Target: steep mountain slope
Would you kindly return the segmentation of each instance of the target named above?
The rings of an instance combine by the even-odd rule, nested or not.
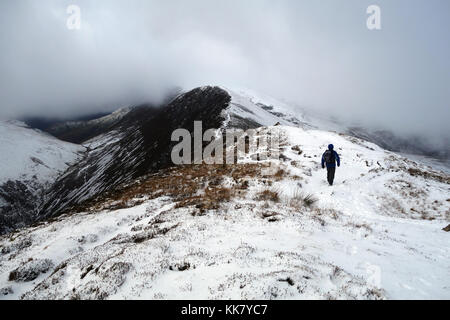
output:
[[[271,160],[279,169],[273,176],[262,176],[261,171],[266,162],[247,160],[239,164],[227,166],[181,166],[155,172],[86,204],[82,212],[63,215],[51,222],[21,231],[10,238],[1,237],[2,251],[0,258],[0,289],[5,298],[44,299],[165,299],[169,298],[238,299],[276,299],[299,298],[328,299],[449,299],[450,293],[448,271],[450,267],[450,238],[442,229],[450,222],[449,176],[362,140],[346,135],[285,126],[259,128],[259,135],[277,131],[282,138],[280,161]],[[320,156],[330,141],[335,144],[342,160],[334,187],[328,186],[319,163]]]
[[[217,87],[205,87],[192,90],[177,97],[165,107],[157,108],[146,106],[135,108],[126,115],[112,130],[93,139],[86,143],[88,150],[83,159],[73,166],[56,182],[45,196],[45,202],[40,211],[40,217],[44,219],[59,214],[71,206],[79,204],[106,191],[112,190],[122,183],[129,182],[146,174],[166,167],[171,165],[170,155],[172,148],[177,142],[171,142],[171,136],[173,131],[179,128],[184,128],[192,132],[195,120],[202,121],[204,130],[211,128],[219,128],[223,121],[222,112],[228,105],[230,98],[227,92]]]
[[[32,221],[39,202],[39,198],[44,192],[68,166],[78,160],[85,148],[81,146],[63,142],[40,131],[31,129],[21,122],[12,122],[0,121],[0,235],[15,226],[23,226]]]

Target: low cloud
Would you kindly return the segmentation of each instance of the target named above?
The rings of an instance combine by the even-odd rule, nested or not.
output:
[[[93,1],[83,0],[63,1],[2,0],[0,4],[0,69],[0,117],[41,116],[65,117],[107,111],[126,105],[148,101],[157,104],[172,87],[179,86],[186,88],[209,84],[221,84],[237,87],[246,87],[290,101],[294,104],[336,116],[346,121],[392,130],[401,134],[418,134],[447,142],[449,137],[450,99],[450,40],[446,33],[450,28],[449,1],[378,1],[382,14],[382,31],[369,31],[366,27],[366,8],[373,3],[364,0],[332,1],[279,1],[257,0],[239,1],[173,0],[169,1],[141,0],[127,1],[99,0]],[[81,8],[81,30],[68,30],[66,9],[73,3]]]

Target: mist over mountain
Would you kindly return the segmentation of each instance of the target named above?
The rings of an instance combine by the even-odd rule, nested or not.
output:
[[[359,300],[450,299],[450,124],[450,1],[446,0],[301,0],[132,0],[0,0],[0,300],[140,300],[193,299],[222,300]],[[276,317],[269,303],[229,305],[213,308],[185,302],[200,313],[165,307],[162,311],[169,319],[189,316],[227,317],[229,307],[242,307],[241,316]],[[257,307],[267,307],[268,313],[256,313]]]
[[[450,131],[448,124],[450,93],[450,41],[445,32],[450,29],[449,1],[422,1],[416,0],[378,1],[382,16],[382,30],[369,31],[366,26],[368,0],[326,1],[288,1],[278,2],[261,0],[217,2],[201,0],[187,1],[99,1],[79,0],[76,4],[81,9],[81,30],[67,29],[67,1],[4,0],[0,4],[0,68],[0,118],[40,117],[72,119],[89,114],[102,114],[111,112],[119,107],[146,103],[159,104],[174,85],[187,89],[206,84],[217,84],[252,88],[308,109],[317,110],[368,129],[387,130],[406,138],[414,135],[424,137],[439,150],[447,144]]]

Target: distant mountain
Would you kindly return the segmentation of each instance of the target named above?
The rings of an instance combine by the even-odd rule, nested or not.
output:
[[[80,159],[85,148],[81,146],[61,141],[41,131],[32,129],[22,122],[14,121],[0,121],[0,234],[31,223],[37,218],[37,209],[43,194],[70,165]]]
[[[41,116],[28,117],[24,117],[17,119],[22,122],[23,122],[31,128],[40,130],[45,131],[51,127],[60,124],[67,122],[85,122],[91,120],[100,118],[108,115],[112,112],[103,112],[99,113],[89,114],[73,118],[72,117],[66,118],[60,118]]]
[[[69,121],[55,124],[45,129],[45,131],[62,140],[74,143],[82,143],[90,139],[108,131],[133,109],[130,107],[125,107],[127,108],[122,108],[110,114],[103,116],[102,117],[84,121]]]
[[[359,127],[351,127],[346,131],[350,134],[356,137],[375,143],[381,147],[391,151],[405,153],[427,156],[443,160],[450,160],[450,140],[445,147],[441,148],[436,147],[433,143],[424,138],[416,136],[412,136],[408,138],[400,137],[389,131],[385,130],[369,130]]]

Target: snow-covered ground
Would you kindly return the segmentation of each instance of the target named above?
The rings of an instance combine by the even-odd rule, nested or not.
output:
[[[17,180],[24,181],[34,180],[40,183],[44,184],[54,180],[59,175],[73,162],[81,155],[78,154],[86,149],[84,147],[74,144],[64,142],[40,131],[31,129],[23,123],[18,121],[0,121],[0,185],[10,180],[15,181]]]
[[[123,209],[98,210],[61,216],[53,221],[0,238],[0,299],[7,299],[257,299],[450,299],[450,234],[442,230],[450,223],[449,176],[403,157],[386,151],[373,144],[347,136],[323,131],[281,126],[270,128],[280,132],[284,138],[281,161],[276,162],[283,171],[283,175],[264,177],[223,177],[220,184],[233,190],[244,182],[249,186],[215,208],[198,215],[195,206],[177,206],[173,198],[166,196],[141,200],[138,205]],[[329,143],[334,143],[343,163],[336,173],[336,184],[331,187],[325,181],[325,173],[320,166],[320,157]],[[261,199],[260,194],[264,190],[275,192],[280,199]],[[303,197],[310,194],[319,201],[309,206],[304,204]]]

